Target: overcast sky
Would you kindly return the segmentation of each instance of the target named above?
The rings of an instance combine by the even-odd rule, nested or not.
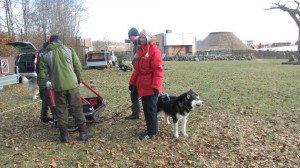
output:
[[[168,28],[174,33],[188,33],[192,34],[200,40],[204,39],[212,32],[226,31],[234,33],[241,41],[252,40],[256,43],[289,42],[296,43],[298,35],[298,29],[295,22],[288,13],[281,10],[263,10],[270,7],[272,2],[277,4],[278,0],[146,0],[85,0],[85,4],[87,8],[89,16],[81,23],[81,32],[82,38],[92,38],[92,40],[103,40],[106,36],[110,41],[123,42],[127,37],[128,30],[132,27],[136,27],[140,32],[142,28],[147,28],[153,34],[165,33]]]

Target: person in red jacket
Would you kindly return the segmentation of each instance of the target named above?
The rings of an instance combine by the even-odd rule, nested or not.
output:
[[[156,43],[155,36],[151,35],[147,30],[143,29],[140,33],[140,37],[139,38],[141,45],[135,56],[136,60],[134,66],[134,71],[130,79],[129,84],[129,90],[131,90],[136,86],[138,90],[138,94],[142,100],[143,109],[147,127],[147,131],[140,135],[139,139],[144,140],[153,139],[158,132],[157,125],[157,107],[158,95],[163,91],[162,85],[164,73],[163,71],[162,52],[157,48]]]

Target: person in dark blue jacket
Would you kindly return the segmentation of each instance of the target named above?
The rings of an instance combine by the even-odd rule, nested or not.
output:
[[[139,119],[140,109],[140,107],[138,93],[137,89],[134,85],[130,92],[131,99],[132,105],[131,107],[132,113],[130,116],[125,117],[126,120],[134,120]],[[130,40],[134,45],[133,48],[132,65],[134,65],[135,61],[137,57],[136,58],[136,53],[139,48],[140,44],[139,43],[139,33],[137,29],[133,27],[133,28],[130,29],[128,33],[128,36]]]
[[[49,96],[48,95],[47,88],[43,87],[44,88],[39,88],[39,91],[40,97],[42,101],[42,105],[41,109],[40,116],[41,121],[46,123],[54,120],[50,117],[48,117],[48,112],[50,104]],[[37,76],[39,74],[40,68],[40,61],[42,56],[46,51],[46,47],[47,47],[49,43],[47,42],[46,41],[43,45],[43,47],[40,51],[39,49],[37,60],[36,69]],[[50,109],[52,113],[52,109],[50,107]]]

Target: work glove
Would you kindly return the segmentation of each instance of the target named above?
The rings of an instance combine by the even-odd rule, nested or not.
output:
[[[79,79],[78,82],[79,86],[83,86],[82,81],[81,83],[82,79]]]
[[[154,94],[156,96],[160,95],[159,94],[159,91],[157,89],[153,88]]]
[[[52,87],[52,83],[49,81],[47,81],[45,86],[47,87],[45,88],[51,89]]]

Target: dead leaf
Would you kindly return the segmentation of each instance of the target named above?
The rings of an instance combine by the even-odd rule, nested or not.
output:
[[[53,168],[57,168],[57,164],[55,160],[53,159],[52,158],[51,162],[48,167]]]

